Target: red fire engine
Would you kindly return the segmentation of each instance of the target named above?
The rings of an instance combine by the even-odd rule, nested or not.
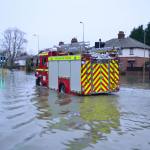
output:
[[[61,50],[53,51],[52,49],[39,53],[39,64],[36,70],[36,84],[39,85],[46,86],[57,91],[65,93],[75,93],[81,95],[88,95],[104,93],[108,93],[115,92],[119,90],[119,68],[117,56],[117,51],[110,49],[91,49],[85,48],[85,43],[81,45],[81,42],[75,45],[69,44],[61,47]]]

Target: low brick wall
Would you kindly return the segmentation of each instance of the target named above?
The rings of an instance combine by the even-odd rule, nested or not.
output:
[[[133,68],[139,69],[137,68],[142,69],[144,65],[144,58],[140,57],[142,58],[138,57],[131,57],[133,58],[129,57],[121,57],[119,58],[120,64],[120,68],[121,70],[126,71],[128,67],[129,68],[132,68],[131,63],[133,63]],[[145,62],[149,61],[149,58],[145,58]]]

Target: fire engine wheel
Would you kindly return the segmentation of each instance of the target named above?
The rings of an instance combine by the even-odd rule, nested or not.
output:
[[[64,84],[60,84],[59,92],[62,93],[66,93],[66,89]]]

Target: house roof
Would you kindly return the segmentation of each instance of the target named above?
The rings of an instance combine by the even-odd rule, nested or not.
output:
[[[15,59],[16,61],[21,60],[25,60],[32,57],[33,56],[25,55],[24,56],[20,56]]]
[[[126,38],[117,39],[119,38],[117,38],[109,40],[105,42],[105,47],[113,47],[128,48],[140,48],[145,49],[143,48],[148,49],[150,50],[150,46],[144,44],[136,40],[129,37]]]

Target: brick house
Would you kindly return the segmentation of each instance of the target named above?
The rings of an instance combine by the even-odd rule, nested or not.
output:
[[[119,52],[120,68],[122,71],[131,70],[142,70],[144,63],[148,63],[150,60],[150,46],[144,44],[136,40],[129,37],[125,37],[125,35],[123,31],[120,31],[118,35],[118,38],[112,39],[105,42],[105,47],[117,47],[119,48]]]

